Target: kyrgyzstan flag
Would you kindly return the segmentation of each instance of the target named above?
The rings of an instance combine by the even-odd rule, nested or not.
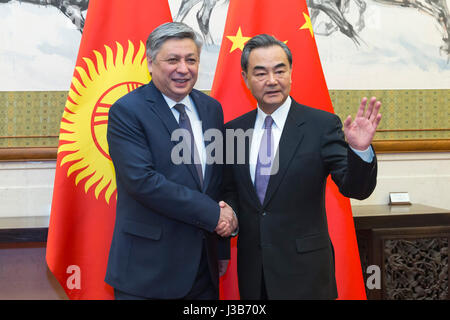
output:
[[[129,0],[98,0],[90,2],[73,77],[64,112],[62,116],[52,204],[46,254],[47,264],[64,289],[70,299],[113,299],[113,290],[104,281],[109,250],[115,219],[116,195],[116,185],[113,167],[108,151],[106,136],[109,108],[117,99],[134,89],[151,81],[146,62],[145,43],[150,32],[160,24],[172,21],[168,1]]]
[[[211,95],[220,101],[224,109],[225,121],[231,120],[247,112],[256,107],[256,102],[247,88],[241,76],[240,61],[242,50],[246,42],[252,37],[258,34],[265,33],[274,36],[288,45],[292,52],[293,58],[293,66],[291,95],[297,101],[302,104],[332,112],[333,108],[324,77],[315,41],[311,21],[305,0],[231,0],[229,6],[225,28]],[[337,287],[339,299],[366,299],[363,279],[350,202],[348,198],[343,197],[339,192],[335,184],[329,179],[327,184],[326,203],[329,230],[335,251]],[[225,299],[238,299],[236,256],[236,241],[234,240],[231,247],[232,259],[228,272],[221,279],[222,288],[221,297]]]

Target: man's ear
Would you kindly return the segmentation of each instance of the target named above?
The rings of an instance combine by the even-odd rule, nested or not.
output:
[[[152,65],[153,61],[152,61],[151,57],[148,56],[147,59],[147,63],[148,69],[150,74],[152,74]]]
[[[249,88],[248,84],[247,73],[245,71],[241,71],[241,74],[245,83],[247,87],[248,88]]]
[[[290,74],[289,76],[290,78],[290,84],[292,84],[292,71],[293,69],[291,64],[290,68],[290,72],[289,70]]]

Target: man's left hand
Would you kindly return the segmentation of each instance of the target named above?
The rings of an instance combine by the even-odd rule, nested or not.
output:
[[[381,102],[374,97],[372,97],[366,109],[368,99],[365,96],[362,100],[354,121],[353,122],[350,114],[344,122],[344,133],[348,143],[354,149],[362,151],[367,149],[370,145],[374,136],[377,127],[381,120],[381,114],[378,112],[381,106]]]

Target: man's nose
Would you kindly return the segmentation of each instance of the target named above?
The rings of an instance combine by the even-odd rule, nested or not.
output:
[[[188,67],[185,60],[180,60],[177,65],[177,72],[182,73],[187,73],[188,71]]]
[[[268,75],[267,80],[267,84],[269,85],[273,85],[277,83],[277,81],[274,73],[273,72],[269,72]]]

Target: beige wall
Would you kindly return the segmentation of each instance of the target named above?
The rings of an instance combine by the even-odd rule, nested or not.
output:
[[[44,216],[50,214],[51,203],[54,179],[55,165],[55,161],[48,161],[44,162],[0,162],[0,217],[33,216]]]
[[[408,192],[412,202],[438,207],[450,210],[450,152],[443,153],[414,153],[392,154],[382,154],[378,155],[378,163],[379,169],[376,189],[368,199],[361,201],[351,199],[353,205],[361,205],[384,204],[389,203],[389,192]]]

